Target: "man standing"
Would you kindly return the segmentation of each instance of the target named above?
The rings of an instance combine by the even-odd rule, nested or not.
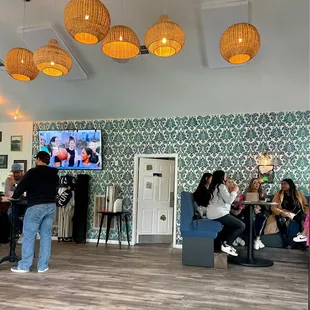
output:
[[[6,197],[12,197],[12,196],[17,185],[20,181],[23,175],[23,170],[20,164],[16,163],[14,163],[11,168],[11,171],[12,175],[11,175],[6,179],[4,192]],[[22,243],[23,237],[22,233],[23,227],[23,221],[19,218],[25,214],[26,206],[24,207],[20,206],[17,211],[15,224],[18,232],[16,233],[20,234],[20,236],[18,240],[18,243]],[[12,220],[12,212],[10,207],[8,210],[8,216],[10,223]]]
[[[11,271],[22,273],[29,272],[33,261],[34,253],[35,238],[38,231],[40,231],[40,252],[37,267],[40,273],[49,270],[48,263],[50,257],[52,233],[52,227],[56,214],[56,206],[55,201],[59,179],[58,174],[58,170],[54,168],[48,167],[50,160],[50,155],[44,151],[39,151],[36,157],[36,167],[31,169],[26,173],[17,186],[12,197],[12,198],[17,199],[26,191],[28,207],[24,219],[24,226],[23,230],[24,234],[24,238],[22,246],[22,259],[19,261],[18,266],[11,268]]]

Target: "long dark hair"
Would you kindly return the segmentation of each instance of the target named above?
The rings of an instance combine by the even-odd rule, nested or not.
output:
[[[289,186],[290,187],[289,191],[290,195],[293,199],[293,200],[297,200],[297,190],[296,186],[293,181],[294,180],[287,178],[289,179],[284,179],[280,182],[283,183],[281,182],[286,182]]]
[[[217,196],[219,192],[219,186],[226,183],[225,182],[224,180],[225,178],[225,172],[221,170],[218,170],[214,172],[212,176],[212,181],[208,189],[208,195],[207,199],[208,205],[210,202],[214,197],[214,192],[217,188]]]
[[[202,175],[204,176],[202,176],[197,188],[196,191],[201,189],[201,188],[205,187],[205,186],[210,178],[212,177],[212,174],[207,172]]]

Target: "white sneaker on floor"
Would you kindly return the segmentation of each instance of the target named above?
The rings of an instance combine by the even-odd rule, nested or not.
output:
[[[233,243],[232,245],[234,246],[238,246],[238,241],[237,243],[238,237]]]
[[[18,241],[17,242],[18,244],[22,244],[24,237],[24,236],[22,233],[19,237]]]
[[[236,240],[238,245],[239,244],[241,246],[245,246],[245,241],[241,238],[239,236]]]
[[[260,249],[264,248],[265,246],[260,239],[258,240]]]
[[[254,240],[254,248],[255,250],[259,250],[260,249],[260,245],[259,240]]]
[[[44,269],[38,269],[38,273],[43,273],[49,270],[49,267],[48,267]]]
[[[293,241],[296,242],[306,242],[307,240],[307,236],[304,236],[300,233],[298,233],[296,237],[293,238]]]
[[[234,256],[238,256],[238,254],[234,248],[228,245],[226,245],[222,244],[221,247],[221,251],[227,254]]]

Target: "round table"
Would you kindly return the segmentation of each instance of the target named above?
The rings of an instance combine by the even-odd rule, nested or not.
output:
[[[9,201],[11,203],[12,211],[12,216],[11,233],[10,248],[9,255],[0,259],[0,264],[6,261],[11,262],[16,262],[20,260],[20,257],[16,255],[15,248],[16,250],[15,230],[16,213],[16,209],[18,206],[19,205],[27,205],[27,201],[22,199],[16,199],[10,198]]]
[[[239,202],[234,202],[234,204],[237,204],[244,205],[249,208],[250,208],[250,214],[248,224],[249,229],[248,242],[247,255],[246,257],[242,256],[232,257],[234,256],[229,256],[229,260],[233,263],[249,267],[269,267],[273,265],[274,263],[273,261],[261,258],[255,258],[254,255],[253,231],[253,216],[250,215],[253,214],[253,210],[255,206],[275,206],[279,204],[279,203],[274,202],[254,201],[241,201]]]

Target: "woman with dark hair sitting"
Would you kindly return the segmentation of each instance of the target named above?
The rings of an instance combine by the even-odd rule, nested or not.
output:
[[[273,202],[279,203],[279,205],[271,207],[272,215],[269,216],[265,230],[265,234],[272,234],[277,233],[279,230],[282,236],[283,244],[285,247],[289,246],[288,231],[288,225],[291,219],[292,220],[299,224],[299,234],[294,239],[295,242],[305,242],[307,239],[307,229],[304,228],[304,222],[306,218],[306,213],[308,213],[308,204],[304,195],[299,191],[297,189],[292,179],[284,179],[281,183],[281,190],[274,195]]]
[[[202,218],[207,216],[206,215],[207,200],[208,194],[208,188],[212,180],[212,174],[207,172],[208,173],[204,173],[195,192],[193,194],[194,201],[195,201],[197,205],[196,207],[196,211]]]
[[[232,246],[233,242],[241,235],[245,228],[245,224],[240,220],[234,216],[230,214],[231,205],[235,200],[238,194],[239,190],[238,186],[235,186],[231,192],[229,192],[225,184],[225,172],[220,170],[214,172],[212,177],[212,181],[209,187],[206,201],[207,209],[207,218],[211,220],[216,220],[225,226],[218,235],[218,240],[222,242],[221,247],[221,251],[233,256],[238,256],[237,252]]]

